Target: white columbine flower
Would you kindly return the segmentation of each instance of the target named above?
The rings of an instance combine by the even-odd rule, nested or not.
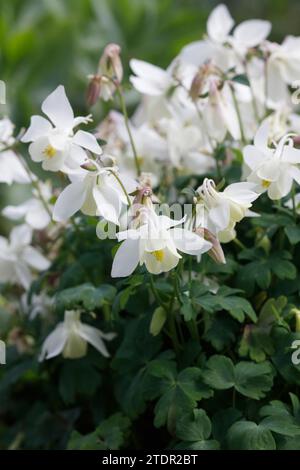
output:
[[[80,312],[76,311],[66,311],[63,322],[59,323],[46,339],[43,345],[39,360],[50,359],[62,353],[64,358],[75,359],[85,356],[87,352],[87,343],[89,343],[105,357],[109,357],[109,354],[103,340],[111,340],[115,337],[115,333],[104,333],[98,329],[87,324],[82,323],[80,319]]]
[[[297,165],[300,164],[300,150],[293,147],[293,140],[290,134],[283,136],[278,143],[271,147],[268,144],[269,130],[269,122],[265,121],[260,127],[257,132],[254,139],[254,145],[247,145],[244,149],[243,153],[245,162],[251,171],[247,179],[258,184],[258,189],[262,192],[267,190],[268,196],[273,200],[281,199],[287,195],[290,191],[294,180],[300,185],[300,170]]]
[[[22,183],[22,184],[31,182],[28,174],[22,165],[19,159],[15,153],[12,149],[6,149],[15,143],[15,139],[13,136],[14,125],[12,123],[8,118],[4,118],[0,120],[0,181],[5,183],[12,184],[12,182]]]
[[[72,108],[66,95],[64,87],[60,85],[43,101],[41,109],[47,116],[49,120],[41,116],[32,116],[30,126],[22,139],[23,142],[31,142],[29,148],[29,152],[33,161],[38,162],[42,162],[42,167],[46,170],[67,172],[72,168],[76,168],[84,163],[87,159],[86,149],[100,156],[102,151],[94,135],[85,131],[79,130],[74,134],[74,128],[80,124],[89,122],[90,117],[78,117],[74,118],[74,114]]]
[[[135,76],[131,75],[130,80],[135,89],[141,93],[146,95],[155,96],[159,96],[164,95],[176,84],[175,80],[171,77],[170,71],[166,71],[158,67],[147,62],[135,59],[131,59],[130,64],[131,68],[135,74]]]
[[[31,228],[25,224],[16,227],[11,231],[9,239],[8,241],[5,237],[0,236],[0,282],[6,283],[5,282],[21,284],[25,289],[29,288],[33,278],[32,276],[31,269],[38,271],[42,271],[49,268],[50,263],[41,253],[31,246],[32,232]]]
[[[216,235],[223,244],[230,241],[236,236],[235,229],[235,225],[245,217],[254,200],[258,198],[259,194],[254,191],[255,184],[247,182],[241,182],[232,184],[226,187],[224,191],[218,191],[213,180],[205,179],[202,186],[197,189],[200,199],[199,203],[196,208],[197,212],[196,228],[201,227],[206,228]]]
[[[97,164],[97,170],[91,171],[82,169],[75,174],[70,175],[71,183],[62,192],[58,198],[54,207],[53,214],[53,219],[57,221],[65,221],[80,209],[84,214],[92,216],[98,215],[103,217],[106,220],[118,225],[123,203],[128,204],[127,198],[122,187],[113,174],[104,168],[98,168]],[[136,183],[120,175],[120,179],[128,192],[133,192],[136,188]],[[92,162],[95,166],[97,162]]]
[[[24,219],[26,223],[31,227],[36,230],[41,230],[45,228],[50,224],[51,218],[43,203],[37,194],[35,189],[33,189],[33,197],[29,199],[23,203],[18,205],[10,205],[5,207],[2,211],[2,215],[6,217],[11,220],[19,220]],[[39,183],[39,187],[46,204],[47,203],[50,211],[51,207],[48,202],[51,197],[51,189],[49,184],[45,183]]]
[[[112,277],[123,277],[128,276],[133,273],[137,266],[145,264],[148,271],[153,274],[158,274],[169,271],[174,268],[182,257],[179,252],[181,252],[192,255],[198,255],[207,251],[213,246],[201,237],[186,229],[175,227],[184,223],[184,220],[173,220],[163,215],[157,216],[153,210],[145,209],[145,223],[136,229],[131,229],[121,232],[117,235],[119,241],[123,241],[116,254],[114,259],[111,273]]]

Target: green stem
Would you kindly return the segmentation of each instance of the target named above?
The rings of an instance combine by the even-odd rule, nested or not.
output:
[[[120,102],[121,109],[123,114],[126,128],[129,138],[133,153],[137,174],[139,176],[141,175],[141,171],[137,153],[135,145],[129,124],[129,119],[126,105],[125,101],[120,85],[119,85],[117,86],[116,87],[116,91],[119,98]]]
[[[109,170],[111,173],[115,178],[118,182],[122,189],[126,197],[129,207],[131,206],[131,202],[128,194],[121,180],[118,176],[113,170]]]

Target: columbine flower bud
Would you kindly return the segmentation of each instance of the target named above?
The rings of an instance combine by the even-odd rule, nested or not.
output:
[[[111,43],[106,46],[102,55],[99,62],[99,71],[101,75],[105,75],[115,80],[119,83],[122,81],[123,75],[123,70],[122,63],[120,57],[121,49],[119,45]]]
[[[91,75],[87,78],[89,78],[89,84],[87,89],[86,100],[88,106],[93,106],[97,101],[100,95],[101,87],[101,76],[97,75]]]
[[[221,245],[219,241],[215,235],[207,229],[206,228],[202,228],[200,227],[195,230],[196,233],[212,244],[212,248],[208,251],[208,253],[215,262],[221,264],[226,264],[226,261],[224,253]]]

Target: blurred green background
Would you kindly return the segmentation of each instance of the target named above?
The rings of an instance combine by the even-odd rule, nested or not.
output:
[[[64,84],[71,102],[77,114],[86,113],[85,103],[86,75],[94,72],[105,43],[116,42],[122,46],[122,55],[125,68],[128,74],[128,60],[133,56],[165,67],[186,43],[200,38],[204,31],[209,12],[220,2],[212,0],[0,0],[0,78],[7,83],[7,106],[2,109],[2,114],[8,114],[18,127],[28,125],[31,114],[40,112],[40,103],[59,83]],[[225,2],[237,22],[251,18],[268,18],[273,24],[271,39],[280,41],[287,34],[300,35],[299,19],[300,15],[300,0],[233,0]],[[0,189],[1,207],[8,202],[20,200],[20,193],[8,191],[2,184]],[[99,105],[94,109],[95,123],[107,111]],[[0,232],[4,226],[4,219],[0,219]]]
[[[79,111],[84,110],[84,94],[86,86],[86,75],[93,72],[103,48],[107,42],[117,42],[122,46],[124,65],[132,57],[138,57],[165,67],[187,42],[199,39],[205,30],[206,20],[210,11],[220,2],[211,0],[9,0],[0,0],[0,77],[7,82],[8,111],[18,126],[26,124],[31,114],[38,111],[41,102],[46,95],[60,83],[64,84],[73,105]],[[237,22],[250,18],[266,18],[273,22],[272,39],[279,40],[286,34],[300,34],[299,20],[300,14],[300,0],[233,0],[226,3]]]

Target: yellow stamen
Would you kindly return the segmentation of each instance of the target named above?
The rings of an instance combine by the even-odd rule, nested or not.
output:
[[[50,145],[47,145],[43,152],[46,156],[46,157],[50,158],[54,157],[57,151],[56,150],[53,146],[49,144]]]
[[[164,251],[162,250],[157,250],[150,253],[154,256],[155,256],[156,260],[160,262],[162,262],[164,258]]]
[[[271,185],[271,181],[267,180],[262,180],[262,184],[263,188],[267,188]]]

